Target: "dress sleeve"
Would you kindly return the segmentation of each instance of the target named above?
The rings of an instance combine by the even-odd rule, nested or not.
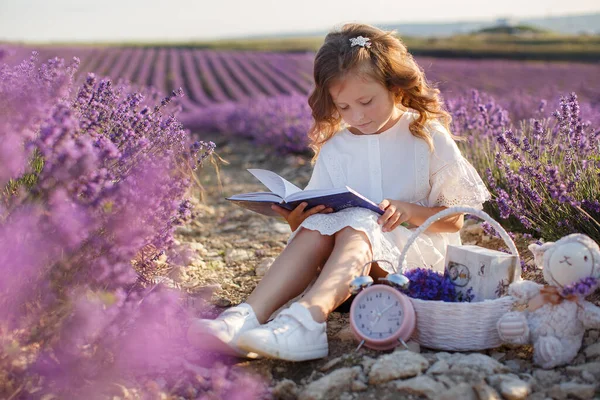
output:
[[[311,177],[307,185],[303,190],[320,189],[327,189],[335,187],[325,164],[325,159],[323,156],[323,149],[322,149],[317,159],[313,169]]]
[[[432,136],[434,144],[434,150],[430,155],[430,184],[431,188],[428,198],[429,207],[444,206],[449,207],[462,205],[478,209],[483,209],[483,203],[490,199],[490,194],[475,168],[463,157],[457,145],[451,137],[446,128],[438,120],[431,123],[429,131]]]

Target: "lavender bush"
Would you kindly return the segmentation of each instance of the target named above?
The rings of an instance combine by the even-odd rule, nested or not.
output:
[[[466,156],[484,176],[493,194],[491,214],[504,220],[511,230],[528,233],[549,240],[555,240],[570,233],[581,232],[600,242],[600,172],[600,130],[589,121],[584,120],[575,93],[560,99],[559,109],[553,112],[550,117],[545,114],[546,103],[542,102],[537,112],[538,117],[524,121],[517,127],[511,122],[507,112],[490,98],[473,91],[472,96],[449,104],[455,118],[453,128],[454,132],[466,137],[468,145],[463,144],[462,149]]]
[[[181,293],[159,285],[149,285],[142,278],[153,272],[184,264],[186,260],[173,241],[173,229],[193,216],[190,203],[186,196],[194,171],[214,149],[213,143],[190,142],[188,133],[175,117],[180,107],[172,100],[180,93],[174,93],[161,100],[157,91],[133,93],[126,84],[114,86],[109,79],[99,81],[90,73],[84,85],[75,90],[72,83],[79,59],[67,66],[57,57],[38,67],[35,52],[31,59],[14,66],[0,65],[0,183],[4,189],[0,197],[0,349],[0,398],[27,398],[52,394],[60,398],[111,397],[128,390],[145,392],[153,378],[160,376],[164,383],[153,387],[155,392],[171,391],[190,397],[197,397],[197,390],[192,383],[197,372],[185,372],[183,355],[189,352],[183,339],[188,311],[182,306]],[[242,397],[233,384],[202,389],[217,396]],[[260,392],[259,383],[247,384],[250,395]]]
[[[183,119],[186,126],[201,127],[202,132],[214,132],[233,137],[243,137],[251,139],[257,144],[280,153],[303,153],[308,151],[307,133],[311,123],[311,112],[304,95],[295,94],[290,96],[258,97],[250,101],[245,101],[234,103],[229,102],[207,108],[205,112]]]

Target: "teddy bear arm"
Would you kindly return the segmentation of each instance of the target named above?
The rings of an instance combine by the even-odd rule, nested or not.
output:
[[[519,301],[519,302],[523,303],[531,299],[541,292],[539,291],[543,286],[535,282],[526,280],[513,282],[509,287],[509,295],[513,297]]]
[[[600,329],[600,308],[592,303],[585,300],[582,304],[583,311],[582,309],[579,314],[581,320],[583,324],[586,329]]]

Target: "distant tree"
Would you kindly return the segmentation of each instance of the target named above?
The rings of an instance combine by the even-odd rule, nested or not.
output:
[[[513,35],[528,34],[545,34],[552,33],[552,31],[544,29],[530,25],[520,24],[515,25],[504,23],[497,25],[486,28],[481,29],[473,32],[473,34],[509,34]]]

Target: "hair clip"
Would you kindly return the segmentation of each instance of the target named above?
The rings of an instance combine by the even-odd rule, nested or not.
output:
[[[362,36],[358,36],[358,37],[349,39],[351,43],[351,47],[358,45],[362,47],[366,47],[370,49],[371,45],[370,39]]]

